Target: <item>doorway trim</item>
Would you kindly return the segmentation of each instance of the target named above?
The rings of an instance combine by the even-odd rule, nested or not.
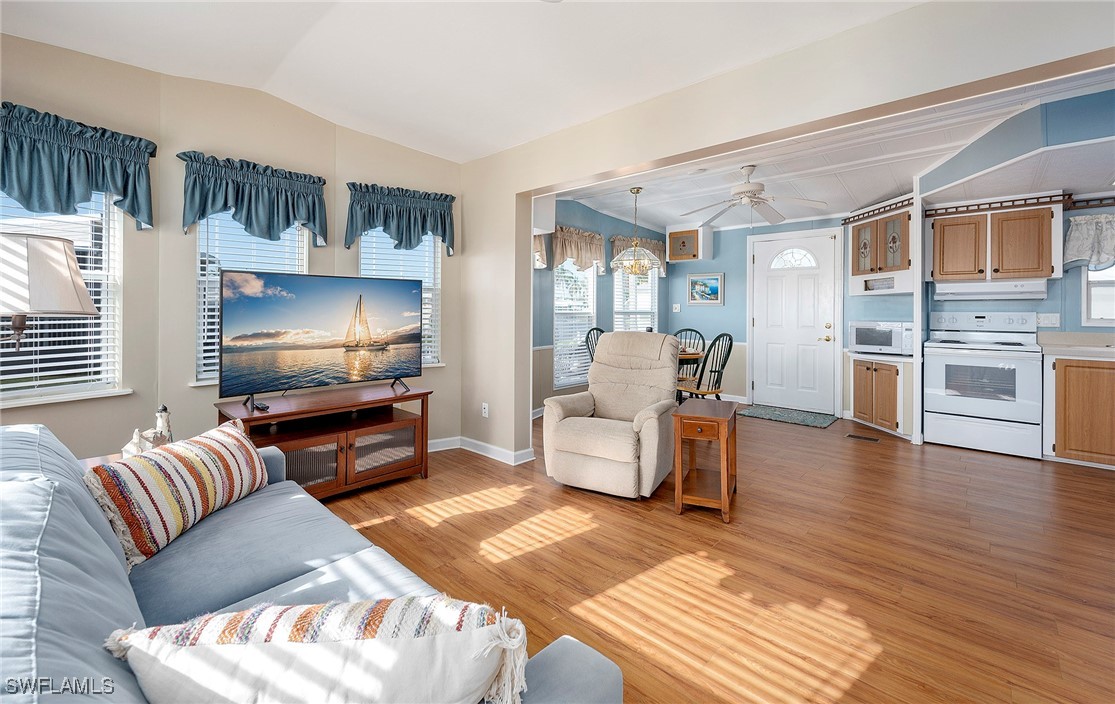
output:
[[[815,229],[790,231],[777,233],[753,235],[747,237],[747,259],[746,264],[747,286],[746,327],[748,331],[747,375],[750,383],[749,398],[754,402],[753,392],[755,379],[754,364],[755,335],[754,316],[755,288],[755,259],[754,246],[756,242],[769,242],[783,240],[828,237],[835,240],[834,275],[834,315],[833,326],[836,351],[833,358],[834,370],[834,415],[842,419],[844,407],[844,382],[845,360],[844,340],[845,334],[843,305],[844,301],[844,226],[835,226]]]

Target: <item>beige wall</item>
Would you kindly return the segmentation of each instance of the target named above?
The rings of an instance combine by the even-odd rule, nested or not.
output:
[[[79,457],[117,451],[129,438],[132,428],[152,426],[154,409],[162,402],[169,406],[176,435],[188,436],[215,425],[216,386],[194,387],[196,240],[193,229],[184,235],[181,229],[183,163],[174,155],[186,149],[224,157],[243,158],[324,177],[329,223],[329,246],[310,249],[308,264],[311,274],[357,274],[359,250],[342,247],[348,200],[346,181],[372,182],[455,194],[460,192],[460,165],[337,126],[260,91],[162,75],[25,40],[3,36],[0,87],[2,98],[70,118],[149,138],[158,144],[158,157],[151,162],[156,228],[138,233],[128,221],[124,239],[123,309],[124,323],[124,385],[135,390],[133,395],[4,410],[3,423],[38,422],[48,424]],[[430,436],[435,439],[460,436],[461,340],[461,246],[457,256],[443,259],[442,367],[427,368],[419,385],[433,389]]]
[[[465,338],[462,434],[510,450],[530,448],[531,382],[518,378],[530,368],[530,229],[528,193],[561,183],[582,183],[593,174],[633,172],[656,161],[715,145],[755,138],[759,135],[915,97],[1111,46],[1115,7],[1103,3],[933,4],[925,4],[825,40],[464,165],[462,186],[470,254],[463,261]],[[485,391],[494,417],[486,421],[468,409],[478,408],[480,399],[466,380],[491,377],[514,368],[517,384]],[[872,111],[879,116],[944,100],[938,96]],[[515,272],[515,296],[507,295],[504,282],[488,275],[492,271]],[[954,92],[957,97],[991,89],[986,86]],[[1003,81],[1017,84],[1034,80],[1031,74]]]

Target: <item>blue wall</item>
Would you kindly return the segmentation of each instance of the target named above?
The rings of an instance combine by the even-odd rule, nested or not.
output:
[[[1083,268],[1079,266],[1066,270],[1062,279],[1049,279],[1047,286],[1047,298],[1043,300],[950,301],[939,301],[931,300],[933,289],[930,283],[927,295],[929,311],[996,312],[1018,312],[1059,313],[1061,317],[1059,327],[1041,327],[1042,331],[1079,332],[1106,332],[1110,330],[1098,327],[1086,327],[1082,325],[1081,289]],[[1115,212],[1115,206],[1068,212],[1063,220],[1066,235],[1069,227],[1069,217],[1073,215],[1110,214]]]
[[[747,309],[747,238],[756,235],[823,229],[840,228],[840,219],[825,219],[805,222],[783,223],[779,225],[717,230],[713,235],[713,259],[671,263],[668,268],[669,294],[669,317],[667,330],[671,332],[686,327],[697,329],[709,340],[719,333],[726,332],[732,334],[735,342],[746,342],[748,332]],[[724,273],[723,306],[688,305],[686,292],[687,274]],[[673,304],[681,304],[680,313],[672,313]]]
[[[927,193],[1018,157],[1048,146],[1061,145],[1115,136],[1115,91],[1109,90],[1040,105],[1009,118],[964,148],[954,156],[921,178],[920,183],[922,193]]]
[[[610,239],[617,235],[629,237],[634,233],[631,223],[603,214],[575,201],[557,200],[556,205],[556,225],[599,233],[604,237],[605,274],[596,278],[597,304],[597,326],[610,331],[613,325],[613,275],[607,264],[614,256]],[[553,345],[553,273],[551,269],[535,269],[532,278],[532,343],[534,347]],[[659,279],[659,331],[667,332],[668,290],[667,279]],[[639,226],[638,233],[640,238],[665,242],[665,233]],[[554,266],[551,237],[546,235],[547,262]]]

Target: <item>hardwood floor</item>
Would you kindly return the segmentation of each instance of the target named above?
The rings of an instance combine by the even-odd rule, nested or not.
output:
[[[605,653],[623,669],[627,702],[1115,702],[1115,472],[1015,458],[934,445],[918,446],[843,420],[824,430],[740,417],[738,445],[739,488],[727,526],[718,511],[690,508],[675,516],[670,478],[646,501],[625,500],[562,487],[544,475],[540,420],[535,424],[536,461],[513,468],[459,449],[432,454],[429,480],[410,479],[329,501],[330,508],[437,588],[454,596],[503,606],[527,625],[531,654],[566,632]],[[880,439],[878,444],[846,437],[848,432]]]

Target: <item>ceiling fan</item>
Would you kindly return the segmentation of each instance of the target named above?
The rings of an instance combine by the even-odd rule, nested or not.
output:
[[[757,166],[747,165],[740,168],[744,182],[733,187],[730,198],[684,213],[679,217],[683,217],[718,206],[728,204],[699,226],[703,227],[709,225],[736,206],[747,205],[769,224],[778,224],[785,220],[784,216],[771,206],[771,202],[793,203],[815,208],[825,208],[828,204],[822,201],[790,197],[778,197],[766,194],[764,184],[760,182],[751,182],[750,178]]]

